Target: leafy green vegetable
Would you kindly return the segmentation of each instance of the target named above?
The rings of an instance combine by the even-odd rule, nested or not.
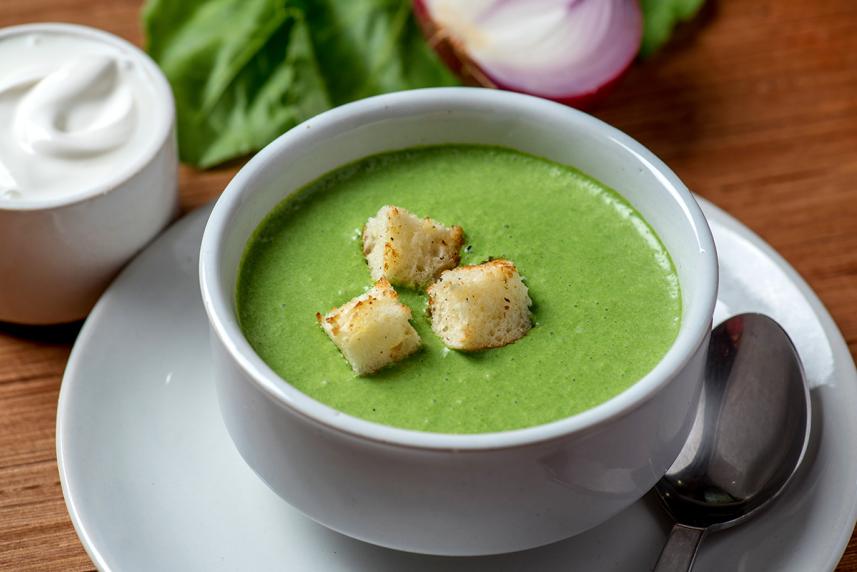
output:
[[[668,41],[676,24],[689,20],[699,11],[705,0],[640,0],[644,23],[644,30],[642,44],[640,53],[643,58],[652,54]]]
[[[205,168],[256,151],[299,122],[340,103],[385,92],[422,87],[456,84],[455,79],[426,44],[413,18],[409,0],[149,0],[142,11],[148,51],[159,64],[172,85],[176,100],[180,155],[183,161]]]

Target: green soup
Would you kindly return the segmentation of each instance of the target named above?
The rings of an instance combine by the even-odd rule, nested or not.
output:
[[[620,393],[651,370],[675,340],[680,324],[681,299],[678,281],[671,259],[653,230],[631,206],[614,191],[570,167],[503,148],[476,146],[444,146],[417,148],[370,157],[329,174],[288,197],[267,216],[247,245],[238,278],[237,307],[242,330],[261,358],[294,387],[329,406],[358,417],[398,427],[445,433],[475,433],[516,429],[549,422],[584,411]],[[388,203],[447,224],[463,226],[466,235],[461,264],[477,264],[492,256],[513,260],[529,288],[535,325],[525,337],[506,347],[471,354],[447,350],[431,329],[424,294],[397,288],[401,301],[411,307],[423,350],[366,378],[356,376],[314,317],[362,293],[372,283],[362,254],[359,232],[365,221]]]

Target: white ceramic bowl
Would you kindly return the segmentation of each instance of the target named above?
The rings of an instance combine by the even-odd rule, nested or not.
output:
[[[450,88],[411,91],[371,98],[326,112],[289,131],[258,154],[238,173],[218,201],[205,230],[200,259],[202,294],[213,333],[212,345],[220,407],[230,435],[245,460],[272,489],[311,518],[349,536],[395,549],[445,555],[478,555],[526,549],[565,538],[599,524],[640,498],[665,473],[686,439],[699,393],[716,293],[717,277],[716,253],[707,223],[689,191],[661,161],[626,135],[588,115],[557,104],[524,95],[482,89]],[[237,268],[248,237],[264,217],[286,195],[339,166],[376,153],[419,145],[445,143],[475,143],[506,146],[577,167],[622,193],[656,229],[676,263],[683,294],[684,310],[679,335],[665,357],[651,372],[623,393],[581,414],[544,425],[505,432],[469,435],[426,433],[390,427],[349,416],[307,397],[279,377],[255,354],[238,327],[234,303]]]
[[[95,29],[76,25],[51,23],[24,25],[0,29],[0,41],[13,35],[35,33],[57,33],[75,35],[112,45],[143,67],[152,81],[160,120],[150,128],[157,130],[152,144],[132,163],[112,174],[111,178],[90,189],[57,198],[36,200],[0,199],[0,321],[33,324],[48,324],[74,321],[86,316],[102,292],[122,266],[166,226],[178,211],[177,173],[178,167],[175,137],[175,114],[173,96],[166,79],[155,63],[143,52],[123,39]]]

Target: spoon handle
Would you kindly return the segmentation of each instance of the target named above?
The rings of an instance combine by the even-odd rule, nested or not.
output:
[[[687,572],[691,570],[696,553],[706,529],[690,527],[680,524],[675,524],[672,529],[655,567],[654,572]]]

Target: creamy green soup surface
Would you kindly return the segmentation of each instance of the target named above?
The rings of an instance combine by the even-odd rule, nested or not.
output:
[[[319,401],[348,414],[397,427],[444,433],[476,433],[518,429],[561,419],[598,405],[628,388],[656,365],[677,336],[681,314],[681,296],[675,268],[660,240],[639,214],[617,193],[571,167],[503,148],[479,146],[439,146],[414,148],[370,157],[332,172],[286,198],[263,221],[247,245],[239,274],[236,302],[241,328],[258,355],[291,385]],[[389,203],[449,225],[462,225],[466,238],[461,264],[477,264],[493,256],[513,260],[529,288],[535,325],[525,337],[506,347],[469,354],[447,350],[431,330],[424,293],[397,288],[401,301],[413,310],[413,324],[424,342],[419,353],[369,376],[357,377],[315,320],[315,312],[325,312],[364,292],[372,283],[361,249],[360,230],[367,219]]]

